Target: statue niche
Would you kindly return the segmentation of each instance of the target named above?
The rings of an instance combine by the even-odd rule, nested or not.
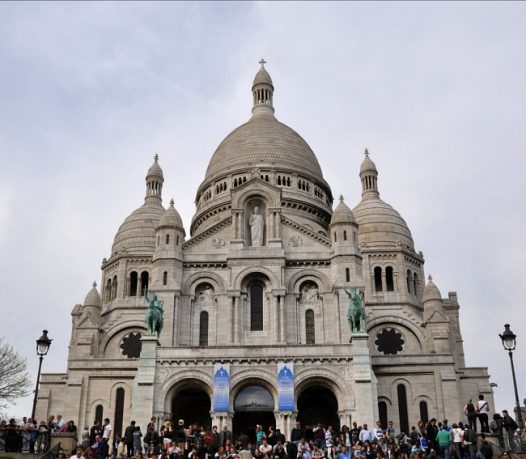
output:
[[[247,212],[248,240],[249,245],[253,247],[260,247],[265,245],[265,238],[266,226],[265,219],[266,212],[264,203],[258,199],[250,202],[247,208]]]

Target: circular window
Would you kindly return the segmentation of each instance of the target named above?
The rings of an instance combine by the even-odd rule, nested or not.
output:
[[[139,358],[142,349],[141,334],[137,332],[138,333],[130,333],[123,338],[121,342],[120,347],[122,351],[122,355],[128,358]]]
[[[395,355],[403,350],[403,346],[405,342],[402,334],[397,330],[393,328],[384,328],[377,334],[376,338],[375,343],[377,350],[385,355]]]

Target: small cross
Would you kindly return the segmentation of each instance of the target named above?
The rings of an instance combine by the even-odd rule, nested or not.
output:
[[[264,64],[268,63],[262,58],[259,62],[259,65],[260,63],[263,69],[264,65]]]
[[[367,148],[365,148],[364,154],[367,155],[369,155],[369,152]]]
[[[155,162],[158,162],[159,157],[157,153],[156,153],[154,157]]]

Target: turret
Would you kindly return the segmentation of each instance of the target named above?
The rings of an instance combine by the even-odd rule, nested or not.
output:
[[[158,163],[159,156],[156,153],[154,157],[154,162],[152,166],[148,170],[146,178],[146,192],[145,201],[152,200],[150,201],[157,200],[162,201],[162,188],[164,181],[163,171],[162,170]]]
[[[428,276],[428,282],[423,293],[423,303],[424,307],[423,316],[426,334],[431,350],[437,353],[446,353],[450,352],[449,330],[449,320],[445,311],[442,298],[439,290],[432,280],[432,276]]]
[[[330,235],[332,243],[332,253],[331,262],[333,279],[336,285],[348,287],[353,286],[363,289],[364,285],[362,275],[362,259],[358,244],[358,225],[350,208],[345,204],[343,196],[340,196],[340,201],[333,213],[330,224]]]
[[[180,214],[176,211],[173,198],[168,208],[163,214],[155,231],[156,241],[156,245],[153,257],[153,277],[155,290],[166,288],[172,289],[179,288],[182,277],[182,261],[183,259],[182,246],[184,242],[185,232]]]
[[[254,116],[262,115],[273,116],[274,112],[273,101],[273,96],[274,88],[272,80],[264,65],[267,62],[263,59],[260,60],[261,67],[254,79],[252,88],[253,96],[253,107],[252,112]]]
[[[366,148],[364,153],[365,157],[361,164],[360,171],[360,177],[362,185],[362,196],[365,200],[366,197],[379,197],[378,185],[377,180],[378,176],[378,172],[375,164],[370,158],[368,149]]]

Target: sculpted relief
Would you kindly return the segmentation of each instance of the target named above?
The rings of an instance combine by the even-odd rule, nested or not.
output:
[[[213,306],[214,300],[214,291],[213,287],[209,284],[201,284],[196,290],[196,299],[200,306],[205,307],[209,307]]]
[[[307,305],[312,305],[318,301],[319,297],[319,293],[317,285],[313,282],[306,282],[301,286],[300,291],[300,303]]]

